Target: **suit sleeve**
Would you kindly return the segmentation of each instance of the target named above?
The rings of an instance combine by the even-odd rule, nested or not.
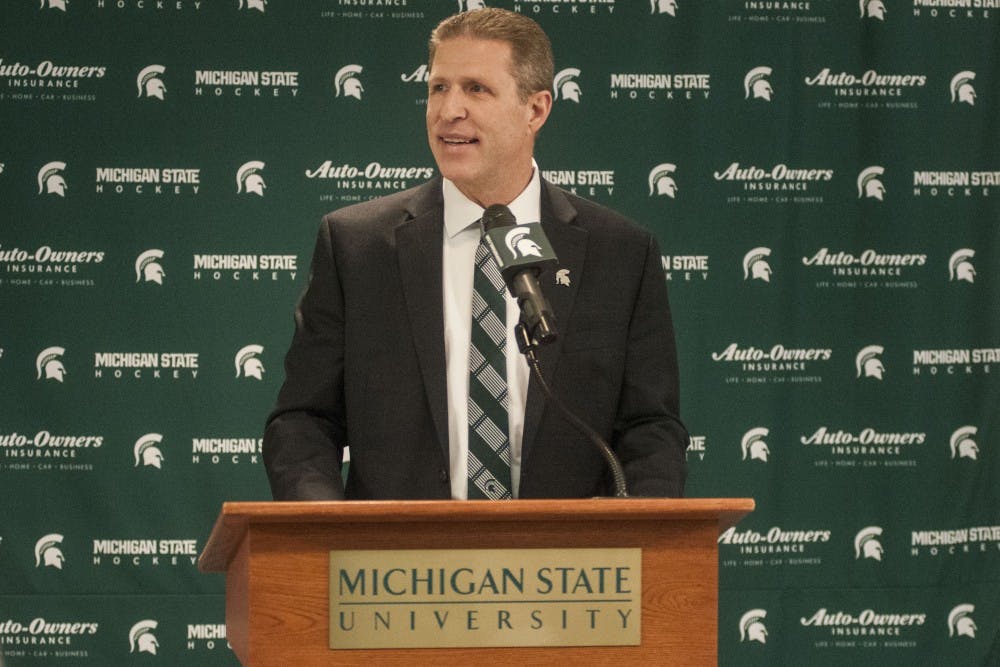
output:
[[[285,380],[264,430],[263,458],[274,500],[335,500],[344,498],[344,488],[340,472],[346,437],[343,380],[344,376],[344,300],[333,250],[331,223],[325,219],[318,234],[307,286],[296,307],[294,336],[285,360]]]
[[[688,433],[679,417],[679,386],[676,348],[665,280],[661,265],[660,251],[655,239],[650,236],[642,275],[629,326],[625,365],[618,410],[614,426],[613,446],[623,462],[630,495],[678,497],[683,496],[686,473],[685,452],[688,442]]]

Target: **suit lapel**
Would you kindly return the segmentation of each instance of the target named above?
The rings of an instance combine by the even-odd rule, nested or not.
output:
[[[558,258],[558,267],[553,271],[547,271],[539,276],[542,291],[554,310],[559,336],[555,343],[538,349],[537,354],[542,375],[550,386],[560,357],[567,327],[570,320],[582,273],[587,247],[588,233],[577,225],[571,224],[576,216],[576,211],[563,192],[542,181],[541,214],[543,228]],[[526,461],[533,445],[546,405],[544,393],[533,375],[529,381],[522,446],[522,461]],[[559,284],[556,277],[561,271],[565,279]]]
[[[448,460],[447,392],[442,293],[443,204],[440,179],[433,179],[416,192],[407,207],[408,218],[396,229],[397,252],[403,292],[428,403],[445,459]]]
[[[407,218],[395,230],[398,258],[403,292],[427,399],[444,456],[448,458],[447,388],[442,293],[443,202],[440,179],[433,179],[416,192],[407,207]],[[555,271],[547,271],[540,276],[541,289],[554,310],[560,335],[555,344],[538,349],[540,369],[547,382],[551,383],[561,353],[566,327],[570,319],[585,260],[588,236],[586,231],[572,223],[577,212],[561,191],[542,181],[541,222],[559,260]],[[526,460],[533,444],[546,406],[545,395],[533,376],[529,381],[522,447],[522,461]],[[567,271],[568,285],[556,283],[556,272]]]

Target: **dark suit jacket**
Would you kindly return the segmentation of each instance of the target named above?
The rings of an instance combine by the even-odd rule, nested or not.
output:
[[[440,178],[415,188],[327,214],[319,231],[308,284],[295,310],[295,335],[285,360],[286,378],[265,430],[263,455],[274,498],[280,500],[365,499],[448,499],[450,495],[442,286],[443,199]],[[542,224],[563,268],[569,270],[570,286],[558,285],[552,272],[539,277],[556,316],[560,334],[557,342],[538,351],[542,372],[559,397],[612,445],[623,463],[631,495],[680,496],[683,492],[687,434],[678,417],[678,382],[673,332],[659,250],[651,234],[614,212],[542,182]],[[569,425],[545,399],[534,378],[529,383],[523,439],[520,497],[587,497],[609,494],[609,475],[596,448]],[[350,445],[351,460],[346,488],[340,477],[342,447]]]

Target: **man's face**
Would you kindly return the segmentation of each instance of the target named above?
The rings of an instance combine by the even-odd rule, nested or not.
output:
[[[429,93],[426,117],[429,143],[440,173],[455,183],[463,194],[485,207],[497,203],[508,204],[522,191],[530,179],[534,137],[547,118],[553,100],[549,90],[535,92],[523,103],[518,96],[517,85],[510,68],[511,48],[507,42],[460,37],[443,41],[438,45],[429,77]]]

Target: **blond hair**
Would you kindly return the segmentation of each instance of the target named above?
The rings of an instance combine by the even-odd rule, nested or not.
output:
[[[483,8],[460,13],[446,18],[432,31],[429,42],[429,68],[433,66],[437,46],[447,40],[462,37],[487,40],[498,40],[508,43],[511,48],[511,74],[516,82],[519,96],[523,103],[531,95],[542,90],[550,90],[554,74],[554,60],[550,40],[541,28],[535,21],[520,14],[499,8]]]

